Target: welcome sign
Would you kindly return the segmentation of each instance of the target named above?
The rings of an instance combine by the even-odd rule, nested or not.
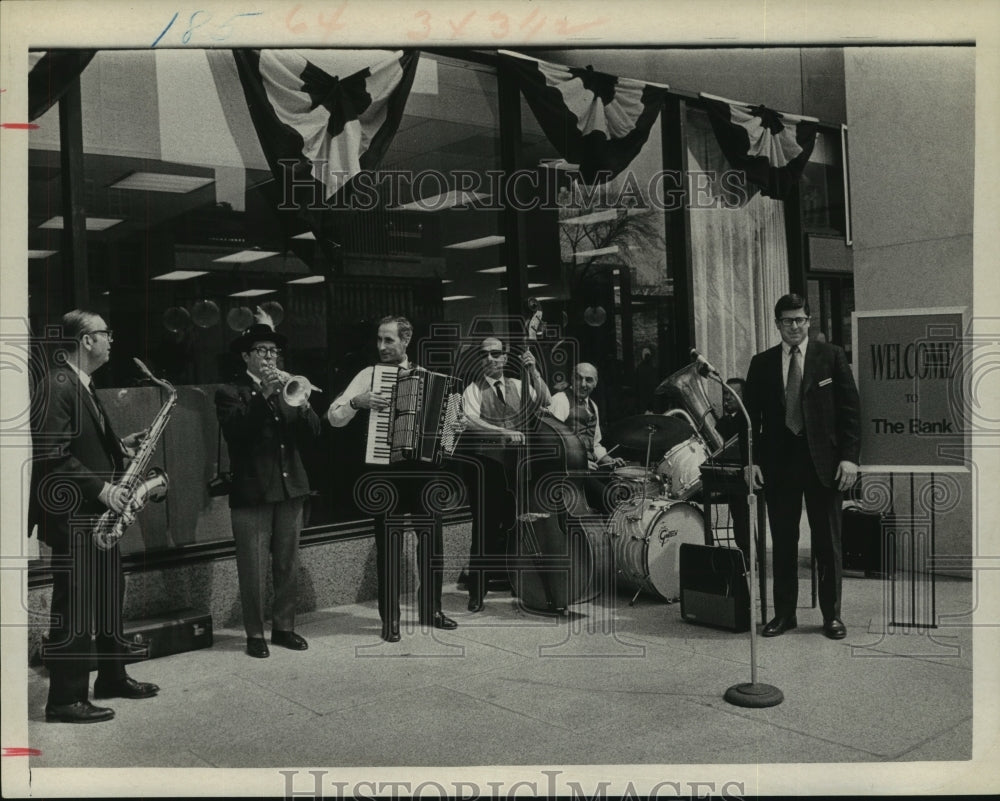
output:
[[[854,312],[854,369],[861,400],[862,461],[865,469],[907,471],[933,470],[939,472],[964,470],[962,457],[965,444],[963,374],[964,308],[934,308],[925,309]]]

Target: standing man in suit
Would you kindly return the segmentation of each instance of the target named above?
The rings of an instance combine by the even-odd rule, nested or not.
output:
[[[400,569],[402,558],[402,539],[393,530],[389,515],[383,514],[375,519],[375,531],[379,612],[382,625],[381,638],[392,643],[400,641]],[[418,616],[421,624],[444,630],[456,629],[457,623],[443,614],[441,608],[443,577],[440,562],[443,558],[443,524],[441,511],[433,511],[430,530],[418,531],[417,553],[419,574]],[[367,430],[371,412],[387,409],[391,399],[372,387],[374,367],[370,366],[360,371],[329,407],[326,417],[331,425],[339,428],[352,424]],[[393,517],[409,514],[413,516],[427,516],[422,489],[438,470],[416,463],[408,463],[404,466],[370,466],[371,471],[380,470],[400,477],[394,485],[398,496],[391,512]],[[380,363],[408,370],[417,368],[408,358],[407,349],[413,333],[412,323],[405,317],[386,316],[380,321],[377,333],[377,344]],[[363,453],[355,457],[362,461]]]
[[[97,546],[92,535],[95,523],[107,508],[122,514],[130,500],[127,491],[116,484],[127,457],[132,456],[147,432],[136,432],[119,440],[96,394],[90,376],[110,359],[113,332],[99,314],[75,309],[62,316],[62,329],[66,352],[65,365],[53,368],[39,392],[44,392],[45,403],[34,423],[34,463],[28,533],[37,523],[40,540],[52,548],[52,624],[43,653],[50,675],[46,720],[87,724],[113,719],[114,710],[93,705],[88,701],[92,630],[96,633],[98,674],[94,688],[94,698],[150,698],[158,693],[157,685],[134,680],[126,674],[127,643],[124,639],[122,613],[125,583],[118,543],[108,549]]]
[[[232,351],[241,355],[247,370],[216,393],[217,416],[228,448],[233,477],[230,504],[247,653],[256,659],[270,656],[264,633],[264,596],[269,556],[274,579],[271,643],[295,650],[308,649],[307,641],[294,631],[299,543],[305,501],[311,487],[299,453],[319,435],[320,421],[304,396],[299,405],[290,406],[283,396],[283,377],[275,365],[287,340],[265,322],[256,322],[231,344]]]
[[[495,337],[486,337],[479,346],[481,362],[477,379],[467,385],[463,395],[463,406],[468,424],[464,440],[473,448],[478,469],[468,477],[470,505],[473,516],[468,578],[468,611],[482,612],[490,576],[505,571],[508,535],[516,524],[516,467],[511,460],[515,453],[508,446],[522,444],[525,439],[523,428],[525,424],[521,414],[522,381],[505,375],[508,353],[503,342]],[[534,407],[549,407],[551,396],[529,349],[521,355],[521,363],[530,378],[529,398]]]
[[[780,297],[775,307],[775,321],[782,343],[753,357],[747,376],[746,401],[753,432],[755,471],[751,479],[755,489],[763,483],[773,543],[773,585],[775,616],[762,630],[763,637],[777,636],[796,626],[798,543],[803,496],[811,532],[811,548],[819,569],[819,599],[823,620],[823,633],[832,640],[846,637],[846,628],[841,619],[841,515],[843,494],[857,479],[860,446],[859,394],[843,349],[807,339],[810,319],[807,301],[796,293]]]

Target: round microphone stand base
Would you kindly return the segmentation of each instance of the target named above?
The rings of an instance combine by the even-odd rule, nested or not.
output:
[[[730,687],[724,695],[724,699],[731,704],[742,707],[753,708],[762,708],[776,706],[785,699],[781,690],[771,685],[759,683],[741,683]]]

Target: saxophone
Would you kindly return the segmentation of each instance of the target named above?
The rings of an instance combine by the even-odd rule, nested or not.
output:
[[[160,502],[166,497],[169,481],[166,472],[157,467],[148,468],[157,444],[166,426],[177,400],[177,392],[171,384],[155,377],[142,361],[137,358],[133,360],[144,375],[169,393],[169,397],[157,414],[138,450],[116,485],[125,489],[128,495],[124,511],[119,513],[109,509],[104,512],[94,526],[93,535],[97,545],[106,550],[114,546],[134,521],[137,514],[149,501]]]

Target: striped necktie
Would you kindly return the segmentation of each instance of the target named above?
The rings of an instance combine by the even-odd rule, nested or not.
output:
[[[792,346],[790,350],[790,359],[785,394],[785,420],[786,426],[793,434],[798,435],[802,432],[804,425],[801,404],[802,369],[800,361],[800,354],[798,346]]]

